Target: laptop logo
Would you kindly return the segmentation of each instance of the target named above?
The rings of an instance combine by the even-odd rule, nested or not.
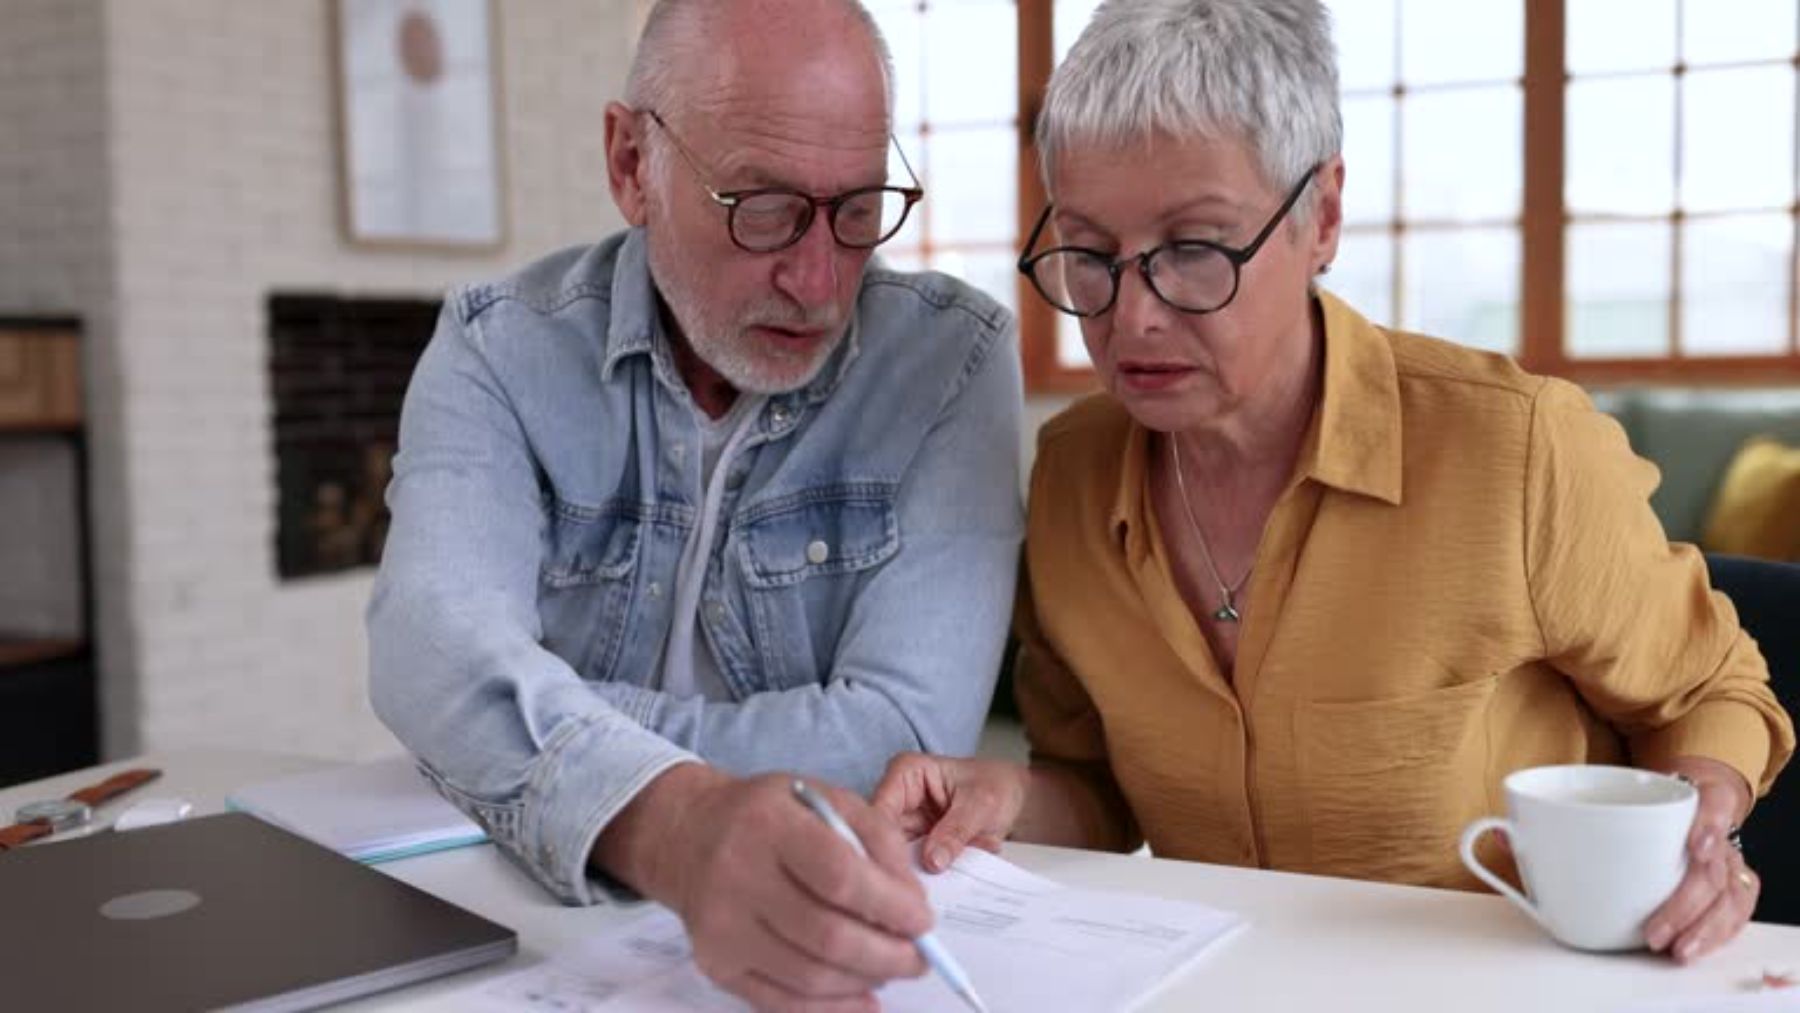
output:
[[[118,921],[143,921],[173,916],[197,907],[202,901],[201,895],[185,890],[150,890],[115,897],[100,906],[99,912],[103,917]]]

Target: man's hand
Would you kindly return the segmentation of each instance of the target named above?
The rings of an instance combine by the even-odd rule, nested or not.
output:
[[[892,759],[873,797],[873,807],[895,822],[909,839],[925,838],[920,857],[927,871],[942,872],[969,845],[996,852],[1020,815],[1032,780],[1027,767],[1002,761],[954,758],[908,752]]]
[[[926,968],[911,940],[929,930],[933,918],[899,831],[854,794],[815,783],[859,836],[873,861],[865,860],[791,795],[792,776],[770,775],[741,781],[700,765],[681,765],[664,773],[634,799],[602,835],[593,858],[602,869],[678,912],[690,936],[697,965],[716,984],[761,1009],[835,1011],[876,1010],[872,992],[890,979],[919,976]]]
[[[1760,892],[1760,878],[1748,868],[1741,854],[1727,843],[1728,832],[1747,814],[1751,800],[1750,789],[1738,771],[1719,761],[1697,757],[1680,757],[1672,762],[1670,772],[1685,776],[1699,791],[1698,807],[1688,841],[1689,860],[1686,875],[1676,891],[1645,923],[1645,936],[1650,949],[1667,952],[1682,964],[1696,960],[1736,936],[1750,919]]]

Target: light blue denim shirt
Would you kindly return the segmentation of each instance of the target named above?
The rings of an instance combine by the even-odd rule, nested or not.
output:
[[[642,233],[633,229],[593,246],[556,253],[506,280],[453,292],[406,395],[389,502],[393,519],[368,619],[373,706],[444,791],[530,873],[567,904],[602,900],[585,862],[601,829],[647,782],[671,765],[698,757],[736,774],[794,770],[868,792],[896,751],[972,752],[990,700],[1011,608],[1022,523],[1019,474],[1021,383],[1014,322],[994,301],[948,276],[867,269],[849,335],[810,386],[769,399],[731,468],[697,623],[736,699],[675,698],[653,691],[683,546],[700,504],[699,420],[663,336]]]

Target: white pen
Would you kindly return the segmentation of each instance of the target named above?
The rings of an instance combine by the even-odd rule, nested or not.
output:
[[[965,971],[933,933],[927,932],[914,940],[915,945],[927,962],[958,997],[977,1013],[987,1013],[987,1009],[975,991]],[[858,836],[822,795],[812,789],[801,780],[795,779],[792,784],[792,792],[799,801],[816,815],[834,832],[845,841],[864,859],[869,857]]]

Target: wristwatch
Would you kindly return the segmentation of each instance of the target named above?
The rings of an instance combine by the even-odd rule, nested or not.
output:
[[[159,777],[161,770],[139,768],[121,772],[100,783],[78,790],[65,798],[40,801],[21,806],[14,814],[15,824],[0,828],[0,851],[14,849],[39,838],[85,825],[91,818],[94,807]]]

